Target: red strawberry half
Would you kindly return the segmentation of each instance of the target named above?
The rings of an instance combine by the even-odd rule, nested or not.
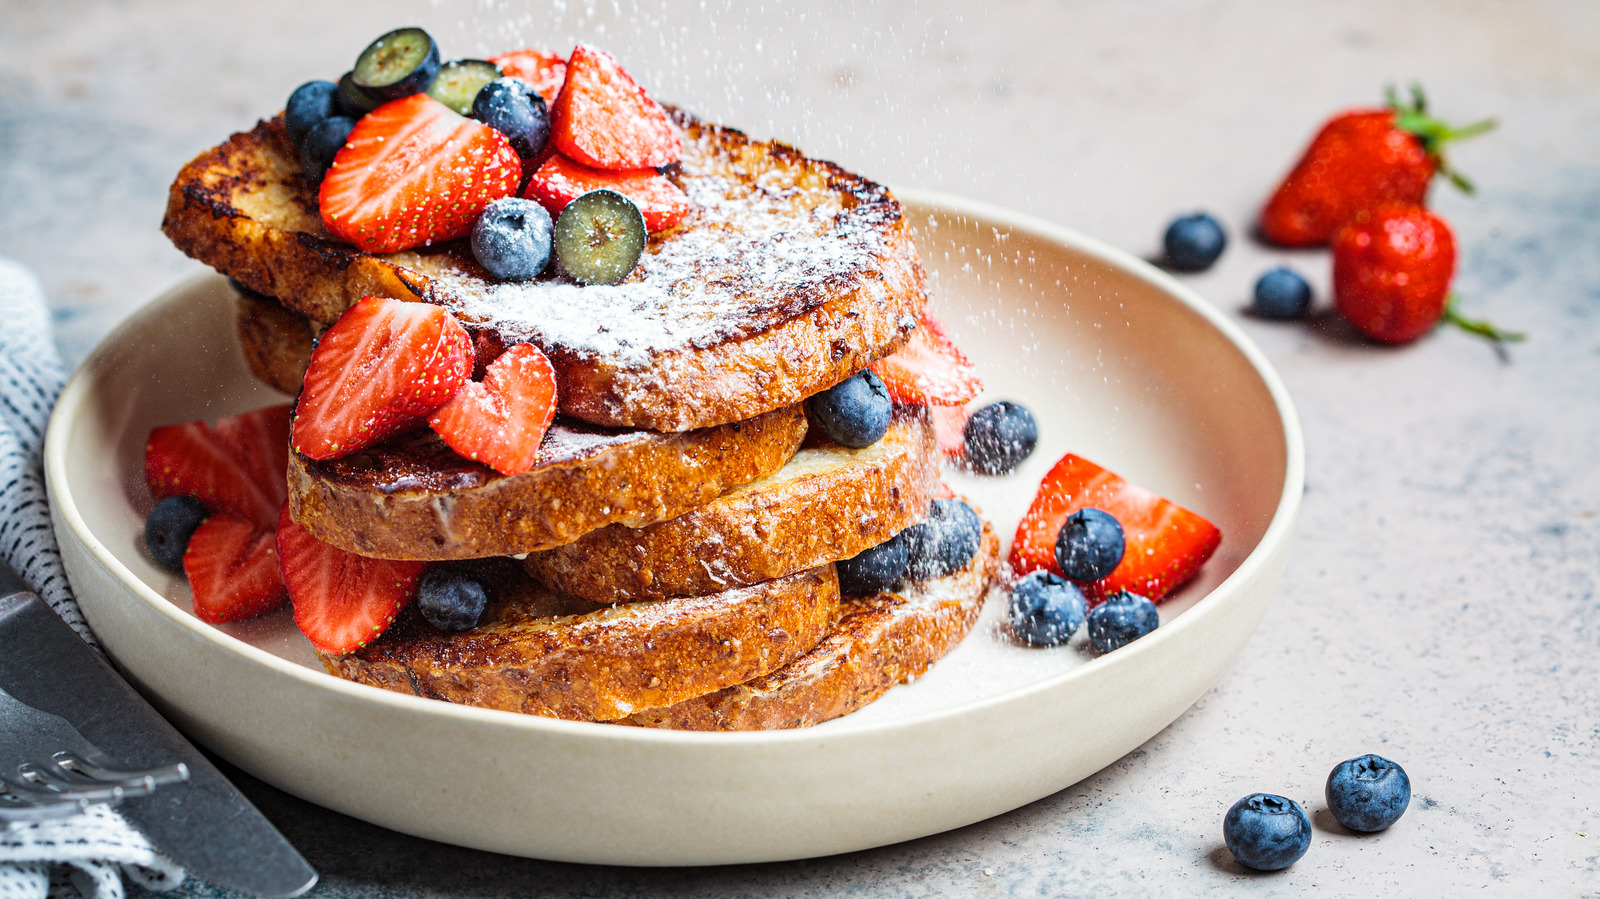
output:
[[[590,167],[609,169],[639,169],[662,166],[678,161],[681,155],[681,139],[663,108],[648,96],[608,53],[581,45],[574,49],[568,62],[565,82],[551,110],[552,142],[566,156]]]
[[[532,467],[556,407],[556,379],[549,359],[532,344],[515,344],[487,366],[483,382],[467,382],[428,422],[452,449],[463,457],[486,464],[505,475],[520,475]]]
[[[208,423],[203,420],[158,427],[151,430],[146,444],[145,469],[147,483],[157,500],[171,496],[190,496],[201,501],[212,512],[230,512],[270,530],[286,497],[287,448],[289,429],[289,405],[271,407]]]
[[[491,127],[458,114],[425,94],[417,94],[379,106],[360,119],[335,157],[320,187],[319,200],[322,220],[330,232],[368,253],[392,253],[466,235],[485,207],[495,200],[515,193],[521,178],[521,162],[506,138]]]
[[[574,199],[589,191],[605,188],[627,196],[641,210],[648,232],[657,232],[678,223],[689,211],[690,203],[686,194],[671,181],[653,169],[613,170],[591,168],[557,154],[549,157],[531,177],[523,196],[538,201],[554,218]]]
[[[965,458],[964,430],[969,414],[966,405],[929,406],[938,448],[946,457],[959,460]]]
[[[283,579],[294,608],[295,623],[316,648],[324,652],[339,654],[351,652],[369,643],[388,629],[401,609],[412,601],[416,583],[426,568],[425,563],[373,559],[352,554],[319,541],[293,521],[286,505],[277,526],[276,543]]]
[[[892,400],[897,404],[918,405],[962,405],[982,391],[982,383],[972,365],[947,336],[941,324],[930,315],[925,313],[916,332],[902,349],[871,364],[870,368],[884,381]]]
[[[294,449],[315,460],[341,457],[377,442],[401,430],[442,405],[465,383],[473,368],[473,345],[463,327],[443,307],[367,296],[345,311],[321,337],[308,365],[293,424]]]
[[[1056,538],[1068,515],[1085,507],[1098,508],[1116,517],[1125,532],[1126,548],[1122,561],[1106,578],[1081,586],[1092,605],[1120,590],[1128,590],[1156,602],[1190,578],[1219,545],[1222,533],[1209,521],[1076,455],[1067,454],[1046,474],[1034,501],[1020,523],[1013,541],[1010,563],[1018,576],[1043,568],[1061,574],[1055,555]]]
[[[194,612],[200,620],[213,624],[255,617],[280,607],[287,598],[272,530],[246,518],[229,513],[217,513],[207,518],[193,534],[183,557],[183,566],[191,588]]]
[[[506,76],[516,77],[528,82],[548,106],[555,102],[566,76],[567,61],[554,53],[531,49],[522,49],[489,57],[489,61],[499,67]]]

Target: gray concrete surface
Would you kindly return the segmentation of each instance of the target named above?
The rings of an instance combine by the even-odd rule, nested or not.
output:
[[[402,22],[428,25],[453,56],[585,40],[613,50],[655,93],[762,136],[777,136],[890,184],[932,187],[1027,211],[1146,254],[1173,213],[1209,208],[1232,229],[1231,251],[1193,286],[1243,326],[1283,374],[1304,416],[1309,492],[1279,601],[1237,663],[1190,712],[1138,750],[1081,784],[1015,812],[942,836],[844,857],[703,871],[606,869],[505,858],[408,839],[316,808],[245,779],[249,791],[325,873],[317,896],[1282,895],[1600,895],[1600,107],[1600,5],[1584,2],[1092,3],[859,3],[477,2],[402,3],[0,2],[0,251],[35,267],[52,296],[63,352],[76,361],[121,317],[196,266],[157,232],[168,181],[187,158],[274,109],[301,80],[337,75],[371,36]],[[1246,236],[1253,212],[1322,117],[1416,78],[1429,87],[1439,114],[1460,121],[1496,114],[1502,127],[1452,155],[1482,188],[1474,200],[1440,189],[1435,198],[1463,248],[1458,284],[1464,310],[1531,333],[1503,359],[1479,340],[1443,331],[1401,350],[1366,345],[1326,312],[1307,324],[1269,324],[1239,314],[1256,274],[1284,261],[1311,275],[1326,310],[1327,255],[1267,250]],[[1286,873],[1245,872],[1220,845],[1220,820],[1229,803],[1252,790],[1280,791],[1305,803],[1318,826],[1310,854]],[[1416,785],[1412,810],[1386,834],[1343,833],[1325,812],[1320,785],[1335,762],[1368,750],[1400,760]],[[193,881],[179,895],[213,895]]]

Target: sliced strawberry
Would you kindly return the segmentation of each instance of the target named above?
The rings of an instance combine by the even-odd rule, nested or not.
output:
[[[197,498],[212,512],[230,512],[270,529],[286,496],[287,449],[289,428],[289,406],[281,405],[222,419],[211,425],[202,420],[153,428],[146,442],[145,468],[147,482],[156,499],[182,495]]]
[[[550,361],[537,347],[526,343],[513,345],[487,367],[483,382],[468,382],[428,420],[432,427],[454,451],[466,458],[483,463],[506,475],[520,475],[531,468],[556,407],[556,380]]]
[[[653,169],[611,170],[592,168],[570,160],[558,153],[549,157],[533,174],[524,193],[525,198],[537,200],[554,218],[574,199],[592,190],[606,188],[627,196],[641,210],[648,232],[657,232],[678,223],[690,209],[689,198],[677,185]]]
[[[478,216],[492,201],[515,193],[521,178],[521,162],[505,136],[485,124],[460,115],[426,94],[415,94],[380,106],[360,119],[331,164],[319,191],[321,219],[331,233],[368,253],[392,253],[467,235]]]
[[[255,617],[280,607],[288,597],[279,569],[278,555],[272,530],[244,517],[225,512],[211,515],[194,532],[183,557],[183,566],[191,588],[194,612],[200,620],[213,624]]]
[[[892,400],[898,404],[921,405],[962,405],[982,391],[982,383],[976,374],[975,368],[949,339],[942,325],[930,314],[924,312],[918,329],[902,349],[871,364],[870,368],[885,382]]]
[[[548,105],[554,104],[566,77],[567,61],[554,53],[531,49],[522,49],[489,57],[489,61],[497,65],[506,76],[516,77],[528,82]]]
[[[568,62],[564,84],[551,110],[552,141],[561,152],[584,165],[606,169],[642,169],[672,164],[681,158],[681,140],[664,109],[649,97],[609,54],[582,44],[574,49]]]
[[[473,368],[473,344],[459,322],[442,307],[367,296],[350,308],[321,336],[307,368],[293,423],[294,449],[314,459],[328,459],[350,454],[399,431],[441,406],[465,383]]]
[[[938,448],[946,457],[959,460],[965,457],[964,429],[969,416],[967,406],[963,405],[929,406]]]
[[[356,555],[319,541],[292,520],[285,505],[277,527],[276,540],[283,580],[294,608],[295,623],[316,648],[324,652],[342,654],[357,650],[385,632],[399,612],[413,600],[416,583],[426,568],[425,563],[373,559]]]
[[[1043,568],[1061,574],[1055,555],[1057,536],[1068,515],[1085,507],[1098,508],[1116,517],[1124,529],[1126,548],[1122,561],[1106,578],[1081,586],[1091,605],[1122,589],[1158,601],[1190,578],[1218,547],[1222,534],[1211,522],[1076,455],[1067,454],[1045,475],[1034,501],[1020,523],[1012,544],[1010,563],[1018,576]]]

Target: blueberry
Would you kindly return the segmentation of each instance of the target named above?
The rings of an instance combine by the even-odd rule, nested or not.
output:
[[[1218,221],[1207,213],[1197,212],[1175,219],[1167,228],[1164,238],[1165,260],[1168,266],[1178,271],[1202,271],[1210,267],[1223,252],[1227,241],[1226,234]]]
[[[426,620],[435,627],[448,632],[462,632],[476,628],[488,604],[487,593],[481,583],[467,573],[450,568],[437,568],[424,575],[418,583],[416,599],[419,611]]]
[[[1274,871],[1289,867],[1306,853],[1312,840],[1310,822],[1302,807],[1291,799],[1271,794],[1255,793],[1240,799],[1227,811],[1223,824],[1224,841],[1229,851],[1244,865],[1261,871]]]
[[[209,514],[199,500],[186,496],[173,496],[160,500],[147,518],[144,534],[146,545],[154,560],[174,573],[183,573],[182,558],[194,532]]]
[[[550,136],[550,120],[545,100],[528,84],[516,78],[507,77],[491,81],[478,92],[472,104],[472,115],[506,136],[513,147],[523,160],[531,159],[544,149]]]
[[[838,562],[836,566],[840,585],[840,592],[845,595],[856,596],[866,595],[882,591],[900,579],[906,572],[909,556],[905,532],[903,531],[883,543],[863,551],[854,557]]]
[[[1009,616],[1011,627],[1018,636],[1029,644],[1051,646],[1066,642],[1085,622],[1087,600],[1076,585],[1047,571],[1035,571],[1017,581],[1011,589]]]
[[[869,369],[862,371],[810,399],[809,406],[813,420],[831,440],[846,447],[861,448],[874,444],[886,433],[892,414],[892,402],[883,381]]]
[[[1285,267],[1277,267],[1266,272],[1256,281],[1250,310],[1256,315],[1267,318],[1288,320],[1304,317],[1309,309],[1312,299],[1311,288],[1304,278],[1294,271]]]
[[[963,568],[977,553],[981,542],[982,525],[975,511],[963,501],[951,498],[933,500],[926,519],[904,530],[908,553],[907,576],[914,581],[943,577]]]
[[[326,119],[311,128],[301,145],[300,156],[303,174],[315,184],[321,181],[336,155],[346,142],[355,124],[355,119],[343,116],[334,116]]]
[[[1055,549],[1056,560],[1066,578],[1081,582],[1090,582],[1106,577],[1117,567],[1125,553],[1125,535],[1120,522],[1111,514],[1096,508],[1084,508],[1068,516],[1058,534]]]
[[[1001,474],[1010,472],[1033,452],[1038,442],[1038,429],[1034,418],[1027,408],[1017,403],[1002,401],[981,408],[970,417],[964,429],[964,447],[967,461],[975,470],[987,474]]]
[[[1325,797],[1331,813],[1343,825],[1353,831],[1372,832],[1383,830],[1399,819],[1407,808],[1411,793],[1409,778],[1401,766],[1381,756],[1368,754],[1339,763],[1330,774],[1325,789]]]
[[[431,86],[441,67],[441,57],[435,41],[422,28],[408,27],[390,31],[369,44],[361,53],[351,71],[352,83],[366,95],[382,103],[425,91]]]
[[[583,285],[616,284],[629,275],[638,263],[647,241],[648,234],[643,216],[632,200],[617,192],[602,188],[587,192],[570,202],[557,217],[555,228],[555,254],[563,269],[575,280]]]
[[[508,281],[524,281],[536,277],[548,264],[552,250],[553,223],[548,213],[538,202],[515,197],[505,197],[492,202],[479,217],[472,230],[471,247],[476,260],[495,278]]]
[[[1100,653],[1110,653],[1152,632],[1159,626],[1159,615],[1154,603],[1144,597],[1125,591],[1119,591],[1088,613],[1086,618],[1090,640]]]
[[[338,86],[331,81],[319,80],[305,83],[294,90],[287,100],[283,117],[287,132],[297,147],[301,145],[306,135],[314,126],[339,113],[338,104]]]

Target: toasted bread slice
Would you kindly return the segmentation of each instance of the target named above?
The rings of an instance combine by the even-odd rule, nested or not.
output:
[[[878,698],[893,686],[919,676],[965,637],[980,613],[986,593],[998,581],[1001,564],[998,539],[986,520],[979,551],[964,569],[942,578],[904,584],[897,591],[845,599],[839,623],[818,645],[783,668],[758,678],[670,706],[637,712],[617,722],[630,725],[692,730],[750,730],[806,727],[853,712]]]
[[[534,587],[526,575],[498,580],[482,625],[467,633],[447,634],[432,627],[413,609],[404,613],[388,633],[350,655],[321,655],[327,671],[343,678],[399,692],[477,706],[578,720],[613,720],[641,708],[673,704],[775,671],[817,644],[832,626],[839,608],[837,577],[831,564],[780,579],[704,597],[640,602],[597,610],[586,601],[563,598]]]
[[[682,223],[651,236],[641,264],[620,285],[581,287],[552,273],[525,284],[489,280],[461,241],[385,256],[368,255],[332,238],[320,220],[314,186],[305,179],[280,119],[265,121],[197,157],[181,170],[170,191],[163,230],[181,250],[325,325],[365,294],[428,301],[450,308],[471,330],[490,331],[505,342],[533,341],[550,357],[557,371],[562,413],[597,425],[682,431],[742,420],[801,401],[904,345],[925,303],[924,275],[899,204],[886,188],[778,143],[753,141],[743,134],[677,113],[673,119],[684,134],[684,157],[671,173],[695,205]]]
[[[899,407],[887,433],[877,443],[862,449],[848,449],[821,438],[813,438],[779,471],[736,488],[704,506],[667,521],[637,529],[614,525],[592,532],[573,543],[527,557],[528,570],[554,590],[600,602],[706,594],[763,581],[852,556],[882,542],[925,516],[939,473],[939,458],[928,413],[921,407]]]
[[[239,294],[237,301],[237,326],[242,353],[253,374],[268,385],[290,396],[299,395],[314,343],[315,329],[309,319],[287,309],[273,299]]]

